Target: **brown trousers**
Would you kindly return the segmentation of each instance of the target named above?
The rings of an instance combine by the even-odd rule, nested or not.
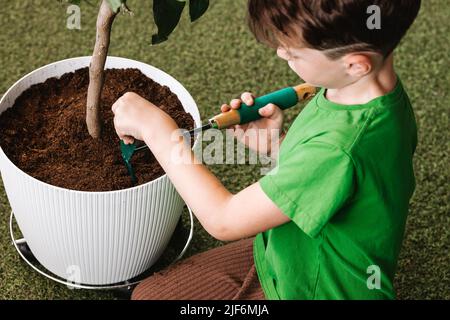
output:
[[[261,300],[265,298],[256,273],[253,256],[253,238],[238,241],[198,254],[184,260],[180,261],[166,269],[147,278],[136,287],[132,295],[132,300],[203,300],[207,299],[228,300]]]

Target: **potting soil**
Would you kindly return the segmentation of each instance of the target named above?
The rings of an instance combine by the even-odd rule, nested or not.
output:
[[[93,139],[88,133],[85,121],[86,111],[86,101],[89,78],[88,67],[65,74],[59,78],[51,78],[40,84],[33,85],[19,96],[13,106],[0,115],[0,144],[5,153],[14,164],[28,174],[49,184],[69,189],[85,191],[105,191],[118,190],[131,187],[131,179],[121,157],[118,137],[115,132],[111,106],[120,96],[129,91],[135,92],[156,105],[172,116],[180,128],[191,129],[195,125],[191,115],[185,112],[177,96],[167,86],[162,86],[135,69],[106,69],[105,82],[101,97],[102,139]],[[134,154],[131,162],[137,176],[137,186],[162,176],[164,172],[149,149]]]

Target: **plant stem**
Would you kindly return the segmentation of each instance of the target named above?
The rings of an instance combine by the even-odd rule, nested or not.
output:
[[[107,0],[103,0],[101,4],[97,19],[96,40],[92,57],[89,68],[89,84],[87,97],[86,122],[89,134],[96,139],[100,138],[101,132],[101,125],[102,123],[100,117],[101,94],[105,76],[104,72],[104,68],[109,47],[111,30],[114,19],[116,15],[109,6]]]

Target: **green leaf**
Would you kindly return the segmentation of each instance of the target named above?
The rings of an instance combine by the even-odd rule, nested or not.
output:
[[[173,31],[178,24],[183,10],[185,5],[185,1],[169,0],[153,0],[153,14],[155,23],[158,29],[157,33],[152,36],[152,44],[157,44],[166,41],[168,37]]]
[[[199,18],[207,11],[209,4],[209,0],[190,0],[189,3],[189,11],[191,22],[193,22]]]
[[[121,6],[126,3],[126,0],[108,0],[108,2],[113,12],[116,13],[120,10]]]

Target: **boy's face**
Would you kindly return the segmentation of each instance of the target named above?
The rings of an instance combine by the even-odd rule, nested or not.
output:
[[[323,87],[331,89],[335,89],[344,87],[357,80],[358,74],[349,69],[349,64],[346,56],[333,60],[329,58],[321,51],[305,47],[293,48],[294,47],[286,48],[279,47],[277,50],[277,55],[282,59],[287,61],[291,69],[301,78],[306,82],[317,87]]]

